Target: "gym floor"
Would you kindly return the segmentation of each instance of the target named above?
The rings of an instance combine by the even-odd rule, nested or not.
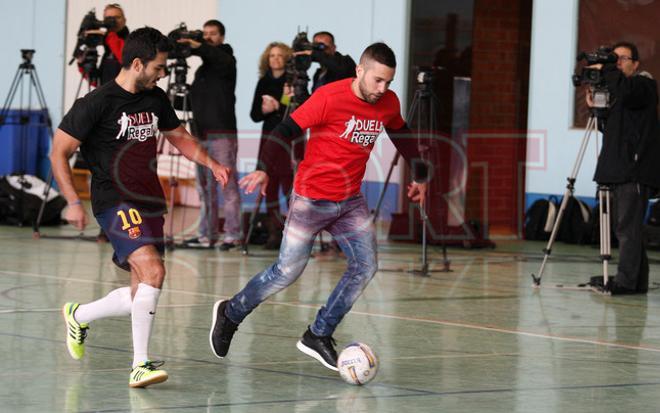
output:
[[[128,282],[127,273],[113,268],[110,245],[78,240],[33,239],[29,228],[0,227],[0,366],[0,410],[14,412],[80,412],[165,411],[198,412],[472,412],[657,412],[660,398],[660,294],[653,289],[647,296],[609,297],[556,285],[573,286],[602,271],[595,247],[556,244],[540,289],[533,289],[529,273],[538,273],[544,243],[498,240],[496,249],[478,250],[449,249],[452,272],[434,272],[424,278],[407,272],[420,267],[419,245],[387,243],[385,231],[379,231],[379,260],[381,269],[334,335],[340,348],[355,340],[369,344],[376,352],[381,366],[376,379],[363,387],[347,385],[336,374],[298,351],[295,344],[345,269],[343,258],[316,254],[297,283],[263,303],[241,324],[226,359],[216,359],[209,350],[208,333],[213,302],[236,293],[252,276],[274,261],[276,254],[254,246],[249,257],[237,251],[225,252],[176,249],[166,255],[167,276],[152,337],[150,357],[165,360],[170,380],[146,389],[127,388],[132,354],[129,318],[112,318],[93,322],[89,331],[86,356],[81,362],[70,359],[65,346],[65,329],[60,310],[65,301],[89,302]],[[429,250],[430,270],[442,268],[441,252],[435,246]],[[651,252],[651,282],[658,280],[660,254]],[[70,227],[44,228],[42,233],[74,235]]]

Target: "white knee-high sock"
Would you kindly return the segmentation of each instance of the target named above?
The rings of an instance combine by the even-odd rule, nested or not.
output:
[[[135,294],[132,305],[132,330],[134,353],[133,367],[144,361],[148,360],[148,348],[151,331],[158,301],[161,290],[146,284],[140,283]]]
[[[80,323],[88,323],[95,320],[108,317],[125,316],[130,315],[132,303],[130,286],[113,290],[104,297],[100,299],[87,304],[83,304],[79,306],[74,315],[76,320]]]

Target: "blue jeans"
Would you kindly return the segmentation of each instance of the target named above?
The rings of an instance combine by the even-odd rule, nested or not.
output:
[[[315,238],[320,231],[325,230],[331,233],[348,259],[347,269],[329,297],[325,305],[318,311],[315,321],[310,327],[311,332],[318,336],[330,336],[365,288],[377,270],[376,239],[372,221],[363,194],[338,202],[309,199],[292,193],[278,261],[264,271],[253,277],[244,288],[231,299],[226,308],[226,317],[239,324],[252,310],[269,297],[293,283],[302,273],[309,259]]]
[[[230,178],[222,191],[224,202],[224,242],[233,242],[241,239],[241,234],[239,217],[240,213],[240,198],[237,175],[236,162],[238,144],[237,139],[228,137],[220,138],[215,137],[200,142],[205,148],[210,156],[223,165],[232,169]],[[219,206],[218,197],[220,190],[220,185],[213,176],[211,170],[202,165],[197,165],[196,183],[201,203],[198,232],[199,236],[208,238],[213,244],[219,239],[218,230],[218,218]]]

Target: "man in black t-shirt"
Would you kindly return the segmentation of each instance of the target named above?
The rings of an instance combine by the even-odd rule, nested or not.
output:
[[[226,184],[230,172],[228,168],[213,160],[199,144],[181,125],[165,93],[155,85],[164,74],[169,45],[166,37],[154,28],[144,28],[131,33],[127,39],[122,56],[122,69],[115,79],[78,100],[64,118],[54,136],[51,160],[53,172],[62,193],[69,204],[64,217],[77,228],[82,230],[89,220],[74,189],[68,160],[79,146],[89,164],[92,175],[91,192],[93,213],[112,244],[114,251],[113,262],[131,273],[131,285],[111,291],[107,296],[88,304],[66,303],[63,310],[67,331],[67,345],[70,355],[78,360],[84,356],[84,341],[91,321],[102,318],[131,315],[134,353],[133,368],[129,380],[129,387],[142,387],[164,381],[168,378],[167,373],[159,368],[163,363],[149,360],[147,352],[152,323],[165,274],[162,258],[165,200],[156,172],[157,135],[159,131],[187,158],[210,169],[215,179],[222,185]]]
[[[237,157],[238,145],[235,110],[236,62],[231,46],[225,43],[225,27],[219,20],[209,20],[203,24],[204,42],[198,42],[192,39],[179,39],[179,43],[189,43],[193,54],[202,58],[202,65],[196,70],[194,80],[191,86],[191,102],[194,121],[197,128],[197,136],[212,157],[235,170]],[[191,247],[214,247],[219,239],[218,231],[219,227],[218,216],[219,208],[218,197],[220,190],[208,172],[202,168],[197,168],[196,175],[197,187],[201,204],[198,236],[183,242]],[[241,237],[240,222],[240,196],[237,180],[237,174],[233,174],[222,192],[224,216],[224,238],[218,249],[225,251],[236,247],[240,242]]]

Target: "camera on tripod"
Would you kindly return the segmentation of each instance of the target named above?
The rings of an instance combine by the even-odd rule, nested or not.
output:
[[[95,47],[102,45],[105,35],[101,33],[88,33],[91,31],[106,31],[111,30],[117,27],[117,21],[115,17],[107,17],[100,21],[96,17],[95,9],[92,9],[84,16],[79,28],[77,38],[77,43],[72,58],[68,63],[71,64],[80,57],[83,57],[81,64],[87,73],[96,65],[98,55]]]
[[[417,84],[422,85],[427,85],[432,84],[433,80],[434,80],[433,71],[436,67],[422,66],[417,66],[417,73],[416,78]]]
[[[295,55],[287,62],[285,70],[286,82],[293,88],[294,98],[296,103],[301,104],[309,97],[308,85],[309,79],[307,72],[311,65],[313,56],[304,54]],[[292,42],[292,48],[294,53],[303,51],[314,50],[324,50],[325,45],[321,43],[313,43],[308,40],[306,32],[299,31]]]
[[[188,111],[191,110],[191,105],[189,93],[189,86],[187,83],[188,67],[186,59],[192,55],[192,47],[187,43],[179,43],[178,40],[183,39],[190,39],[201,43],[204,42],[203,33],[201,30],[188,30],[187,26],[183,21],[173,30],[168,35],[171,47],[168,58],[176,61],[168,65],[167,70],[169,78],[168,83],[167,93],[174,108],[178,110]]]
[[[186,43],[179,43],[178,40],[183,39],[189,39],[202,43],[204,40],[202,30],[188,30],[186,25],[183,21],[177,28],[171,31],[168,35],[172,48],[168,55],[168,59],[184,59],[190,57],[192,54],[192,49],[190,45]]]
[[[581,73],[573,75],[572,80],[575,87],[583,85],[588,85],[593,103],[593,108],[598,109],[605,109],[609,107],[610,95],[605,82],[601,69],[587,67],[583,67]],[[580,52],[577,57],[578,62],[584,60],[588,66],[599,64],[605,64],[616,63],[618,58],[611,47],[601,46],[595,51],[590,53],[584,52]]]

